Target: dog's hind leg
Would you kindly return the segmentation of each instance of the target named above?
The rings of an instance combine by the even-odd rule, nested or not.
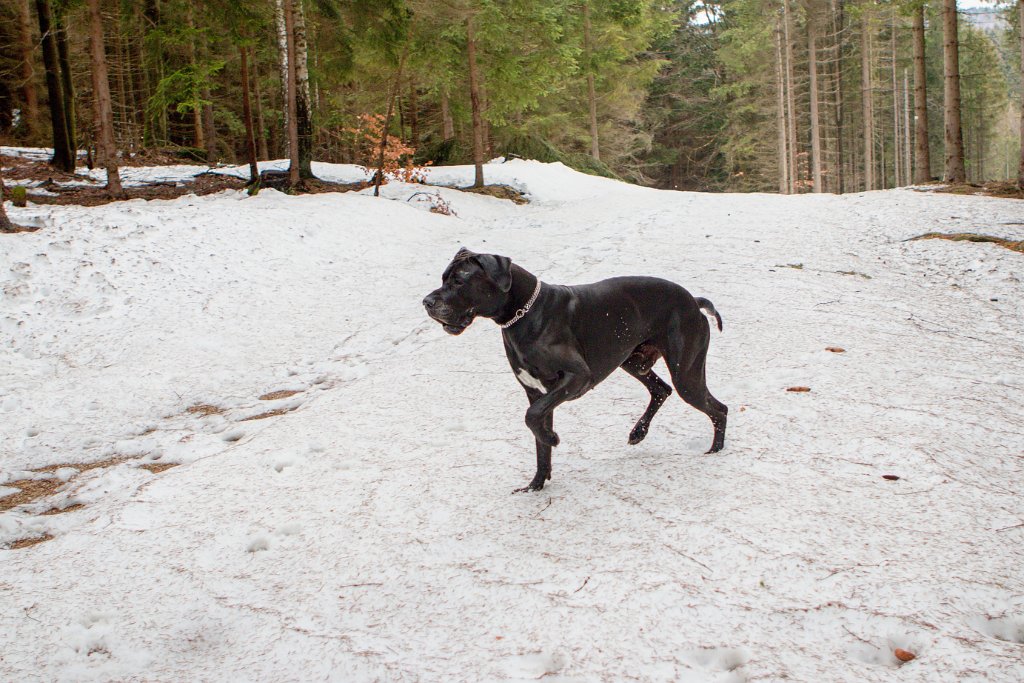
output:
[[[706,320],[700,315],[700,322],[687,339],[678,329],[671,331],[665,345],[665,359],[670,371],[672,383],[682,399],[691,406],[704,413],[711,419],[714,429],[713,443],[707,453],[713,453],[723,449],[727,421],[728,407],[716,399],[709,391],[706,385],[705,368],[706,358],[710,337],[710,331]]]
[[[632,445],[638,444],[646,437],[651,422],[654,416],[672,392],[671,387],[652,371],[651,367],[660,354],[654,349],[653,361],[650,353],[642,350],[650,345],[642,345],[620,367],[643,384],[651,394],[651,399],[646,410],[629,434],[628,443]]]

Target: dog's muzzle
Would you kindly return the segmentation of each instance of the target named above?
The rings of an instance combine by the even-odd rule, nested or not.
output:
[[[456,320],[449,319],[452,313],[451,309],[447,306],[443,304],[435,293],[432,293],[423,299],[423,304],[430,318],[441,324],[445,331],[454,336],[461,334],[472,322],[474,314],[472,310],[468,311],[465,315]]]

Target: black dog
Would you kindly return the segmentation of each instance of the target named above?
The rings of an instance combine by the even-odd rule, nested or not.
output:
[[[660,356],[665,358],[675,388],[684,401],[709,416],[714,426],[714,438],[709,453],[723,449],[728,408],[709,393],[705,379],[705,362],[711,331],[702,311],[714,316],[721,331],[722,320],[710,300],[694,297],[678,284],[652,277],[619,277],[579,286],[542,285],[539,279],[500,255],[476,254],[461,248],[442,275],[442,285],[422,301],[429,315],[453,335],[461,334],[477,316],[490,318],[500,325],[507,358],[530,402],[525,421],[536,438],[537,472],[529,486],[515,491],[541,490],[551,475],[551,448],[560,442],[553,428],[553,411],[560,404],[580,397],[620,367],[643,384],[651,394],[650,404],[629,435],[629,444],[637,444],[646,437],[651,420],[672,391],[651,369]]]

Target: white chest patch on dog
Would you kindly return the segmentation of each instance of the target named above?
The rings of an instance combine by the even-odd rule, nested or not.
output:
[[[521,369],[517,372],[517,376],[520,382],[525,386],[529,388],[535,389],[543,393],[546,393],[546,389],[542,382],[530,374],[525,369]]]

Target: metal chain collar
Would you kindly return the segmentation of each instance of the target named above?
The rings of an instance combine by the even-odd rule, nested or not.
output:
[[[538,277],[536,287],[531,297],[523,307],[517,310],[514,316],[507,322],[499,326],[503,329],[507,329],[523,318],[531,309],[536,300],[539,295],[541,288],[541,282]]]

